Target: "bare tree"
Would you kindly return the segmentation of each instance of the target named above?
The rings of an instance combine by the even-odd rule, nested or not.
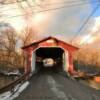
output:
[[[78,61],[79,63],[87,65],[92,65],[99,66],[100,64],[99,60],[100,62],[100,53],[97,49],[89,47],[85,48],[82,48],[77,52],[76,53],[74,56],[74,59]]]
[[[15,51],[16,45],[18,38],[17,39],[17,34],[13,28],[8,24],[7,27],[4,27],[4,30],[0,30],[1,34],[0,39],[0,44],[4,46],[4,48],[10,51]]]
[[[20,35],[21,44],[23,44],[20,46],[26,46],[33,42],[34,32],[32,27],[28,27],[28,26],[24,29],[23,29]],[[24,52],[22,52],[23,60],[23,67],[24,65],[25,57]]]
[[[6,55],[5,55],[7,59],[6,60],[12,64],[15,64],[15,61],[14,61],[17,56],[18,58],[18,53],[16,51],[16,47],[18,39],[17,33],[15,31],[8,23],[4,23],[2,24],[1,22],[2,26],[0,30],[0,46],[4,53],[4,51],[6,51]]]
[[[20,37],[21,37],[22,45],[25,46],[30,44],[31,42],[32,44],[34,32],[32,27],[28,27],[28,25],[22,32],[22,33]]]

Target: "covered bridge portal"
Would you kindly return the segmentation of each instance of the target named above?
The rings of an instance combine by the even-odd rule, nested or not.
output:
[[[25,67],[25,73],[29,72],[31,74],[41,71],[63,71],[73,73],[74,71],[73,64],[73,60],[72,56],[73,52],[74,52],[79,49],[78,48],[69,44],[66,43],[53,37],[50,37],[43,39],[39,41],[33,43],[29,45],[22,48],[24,50],[25,58],[25,64],[24,69]]]

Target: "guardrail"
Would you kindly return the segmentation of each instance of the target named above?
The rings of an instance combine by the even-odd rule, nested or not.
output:
[[[88,79],[92,79],[98,76],[100,76],[100,73],[94,74],[82,73],[83,74],[79,73],[77,74],[79,75],[73,76],[73,77],[78,80],[83,79],[84,80]]]
[[[0,89],[0,94],[8,91],[12,91],[10,92],[12,93],[16,92],[14,90],[15,86],[19,84],[20,83],[22,83],[26,81],[27,79],[27,75],[28,77],[29,73],[25,73],[27,74],[23,74],[20,78],[17,79],[13,82],[1,88]]]

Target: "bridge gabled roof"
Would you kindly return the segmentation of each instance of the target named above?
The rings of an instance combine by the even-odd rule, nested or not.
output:
[[[25,49],[33,46],[45,41],[51,39],[53,39],[60,42],[64,43],[64,44],[76,49],[80,49],[79,48],[70,44],[56,38],[51,36],[45,38],[32,43],[26,46],[22,47],[22,49]]]

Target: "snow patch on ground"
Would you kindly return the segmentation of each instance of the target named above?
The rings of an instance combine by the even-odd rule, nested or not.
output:
[[[13,100],[14,98],[18,97],[23,90],[26,89],[26,88],[29,85],[29,82],[28,81],[24,83],[20,86],[20,84],[17,85],[17,86],[15,87],[15,89],[14,89],[16,92],[13,94],[9,91],[2,94],[0,94],[0,100]],[[17,90],[17,91],[16,90]]]

